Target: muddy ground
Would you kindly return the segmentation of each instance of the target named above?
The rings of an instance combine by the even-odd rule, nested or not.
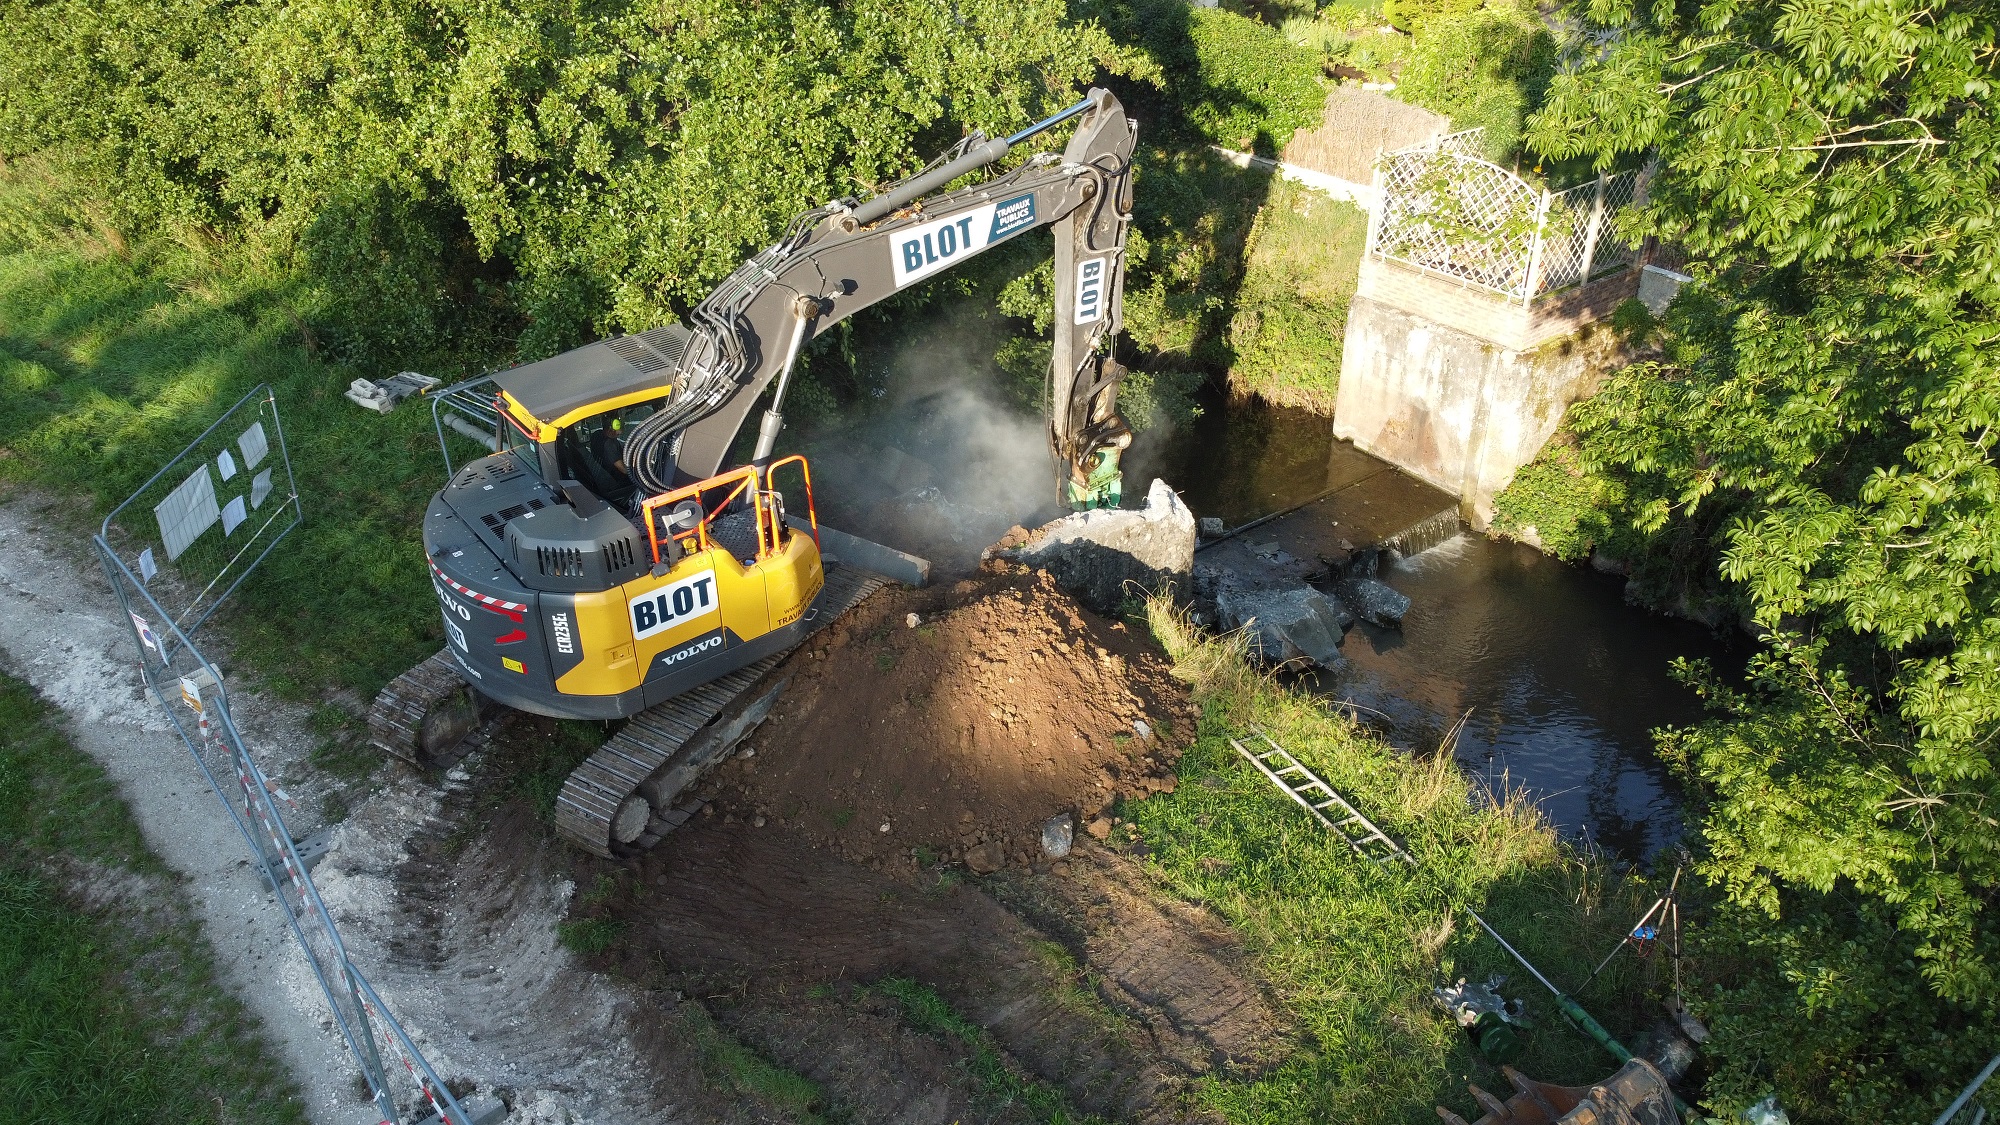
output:
[[[1086,615],[1024,575],[988,575],[938,590],[889,592],[793,659],[787,702],[713,784],[715,809],[636,862],[598,862],[557,842],[542,806],[565,733],[542,719],[510,718],[483,750],[440,777],[386,763],[360,788],[315,766],[304,712],[236,685],[237,713],[301,807],[295,829],[314,829],[325,797],[349,807],[316,878],[353,954],[454,1087],[504,1096],[517,1122],[753,1122],[797,1117],[731,1064],[734,1042],[818,1083],[828,1119],[911,1122],[1047,1120],[1020,1084],[1039,1083],[1071,1108],[1128,1121],[1202,1120],[1187,1092],[1203,1074],[1257,1072],[1289,1051],[1294,1036],[1222,923],[1161,893],[1140,863],[1089,835],[1112,799],[1166,789],[1195,713],[1140,629]],[[191,905],[218,949],[227,986],[257,1010],[304,1089],[314,1122],[371,1121],[352,1069],[267,893],[256,886],[229,818],[139,690],[112,603],[50,500],[18,492],[0,501],[0,539],[8,545],[6,663],[68,712],[79,743],[112,770],[153,846],[186,876]],[[923,984],[989,1037],[980,1045],[924,1027],[883,982]],[[582,958],[558,942],[558,923],[596,917],[617,936],[602,952]],[[1039,825],[1060,811],[1077,818],[1076,850],[1059,862],[1040,852]]]
[[[1090,824],[1109,837],[1111,801],[1172,788],[1172,769],[1197,714],[1161,655],[1138,629],[1082,611],[1035,574],[991,572],[941,590],[884,592],[799,653],[776,674],[792,678],[781,705],[710,785],[710,810],[638,860],[600,861],[558,848],[530,799],[497,796],[536,764],[531,724],[495,746],[445,824],[490,825],[474,846],[453,852],[463,828],[436,827],[399,876],[405,901],[431,899],[481,883],[494,863],[562,862],[581,891],[569,913],[616,935],[588,964],[643,990],[662,1013],[693,1005],[764,1056],[817,1082],[836,1115],[867,1122],[1027,1121],[1047,1118],[982,1075],[976,1045],[922,1031],[882,981],[918,981],[992,1038],[990,1048],[1017,1079],[1042,1083],[1072,1109],[1118,1121],[1209,1121],[1190,1099],[1190,1083],[1206,1074],[1250,1075],[1278,1061],[1292,1042],[1291,1028],[1261,990],[1230,930],[1215,918],[1162,894],[1137,860],[1097,841]],[[1043,823],[1061,813],[1085,825],[1068,856],[1051,857],[1040,842]],[[657,1071],[685,1065],[685,1046],[668,1037],[643,1045]],[[503,914],[508,904],[473,900],[463,912]]]

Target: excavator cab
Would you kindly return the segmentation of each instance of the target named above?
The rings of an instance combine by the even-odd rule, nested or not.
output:
[[[802,636],[824,581],[808,467],[800,457],[744,467],[650,496],[626,459],[628,436],[669,400],[656,375],[687,335],[676,327],[601,342],[496,375],[493,404],[499,417],[496,454],[461,468],[433,501],[425,523],[425,543],[443,607],[448,649],[469,680],[484,694],[522,710],[558,716],[626,717],[793,644]],[[802,524],[789,522],[779,479],[804,503]]]

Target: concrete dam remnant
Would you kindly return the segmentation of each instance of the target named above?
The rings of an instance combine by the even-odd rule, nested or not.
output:
[[[1638,293],[1647,252],[1621,243],[1611,228],[1616,210],[1643,201],[1644,171],[1622,171],[1559,193],[1537,188],[1480,156],[1478,129],[1384,154],[1376,166],[1376,206],[1347,325],[1334,425],[1336,435],[1459,497],[1470,518],[1482,527],[1493,518],[1492,500],[1554,433],[1568,405],[1590,395],[1624,356],[1612,333],[1592,330],[1595,322]]]

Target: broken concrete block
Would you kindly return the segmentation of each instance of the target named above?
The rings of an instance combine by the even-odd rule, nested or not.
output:
[[[1272,664],[1304,660],[1330,670],[1345,662],[1338,648],[1346,624],[1352,619],[1338,601],[1309,587],[1278,590],[1246,588],[1227,582],[1217,596],[1219,624],[1227,630],[1244,629],[1249,634],[1251,653]]]
[[[1192,569],[1197,526],[1192,513],[1164,481],[1153,481],[1143,510],[1101,509],[1075,513],[1043,525],[1024,547],[992,551],[996,555],[1050,572],[1060,588],[1102,613],[1114,612],[1124,599],[1147,592],[1185,593]]]
[[[1198,533],[1202,538],[1211,539],[1219,538],[1224,535],[1226,529],[1223,520],[1218,517],[1203,517],[1198,522]]]
[[[1069,813],[1065,812],[1053,817],[1043,824],[1041,831],[1041,843],[1044,853],[1052,858],[1059,859],[1068,856],[1074,844],[1074,822]]]
[[[1358,578],[1344,585],[1342,591],[1345,600],[1362,620],[1380,627],[1398,627],[1411,605],[1411,599],[1386,585],[1371,578]]]

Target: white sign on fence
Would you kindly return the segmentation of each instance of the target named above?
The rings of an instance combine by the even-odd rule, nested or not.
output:
[[[216,523],[220,516],[213,483],[207,464],[203,463],[179,486],[153,509],[169,559],[174,561],[204,532]]]
[[[244,456],[244,469],[254,469],[267,455],[269,446],[261,420],[252,423],[238,438],[238,445]]]

